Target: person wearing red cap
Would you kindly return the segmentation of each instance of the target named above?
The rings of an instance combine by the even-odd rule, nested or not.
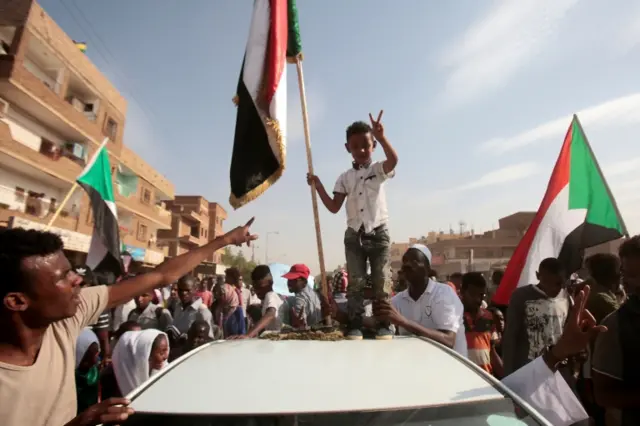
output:
[[[293,326],[297,327],[306,326],[312,327],[318,324],[322,321],[321,301],[316,292],[310,287],[308,282],[310,274],[309,268],[303,264],[296,264],[291,267],[290,271],[281,277],[286,278],[289,291],[295,294],[290,318]],[[297,319],[302,320],[296,324]]]

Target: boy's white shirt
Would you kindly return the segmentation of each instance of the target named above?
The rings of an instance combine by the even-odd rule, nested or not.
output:
[[[504,384],[536,410],[540,414],[555,426],[567,426],[588,419],[588,415],[570,387],[559,372],[552,372],[540,356],[502,380]]]
[[[357,169],[351,168],[340,175],[337,180],[333,192],[346,195],[347,226],[357,232],[363,226],[366,233],[370,233],[377,227],[387,223],[388,219],[388,214],[384,184],[389,179],[395,176],[395,171],[384,173],[383,162],[373,162],[370,166]]]
[[[264,329],[267,331],[280,331],[284,322],[284,313],[285,303],[276,292],[271,291],[266,294],[262,303],[262,315],[265,315],[268,309],[273,308],[276,310],[276,316],[274,320]]]

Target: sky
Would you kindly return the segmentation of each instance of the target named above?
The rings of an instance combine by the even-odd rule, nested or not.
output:
[[[497,227],[498,219],[517,211],[538,209],[572,115],[577,112],[631,234],[640,232],[640,87],[640,2],[619,0],[614,8],[597,0],[543,0],[493,1],[459,0],[454,2],[366,0],[328,1],[298,0],[314,170],[330,191],[339,175],[352,165],[343,146],[346,126],[382,109],[385,132],[400,156],[395,177],[386,184],[391,238],[398,243],[431,231],[458,229],[460,220],[479,233]],[[230,213],[224,229],[230,229],[256,215],[255,230],[261,237],[254,250],[258,262],[306,263],[317,275],[319,266],[310,191],[306,181],[307,164],[295,66],[288,67],[288,97],[287,162],[284,176],[260,198],[234,212],[229,204],[229,172],[236,112],[232,102],[248,35],[253,1],[190,0],[186,2],[163,0],[39,0],[44,8],[73,39],[88,42],[87,55],[129,101],[124,142],[175,184],[177,194],[201,195],[222,205]],[[319,206],[325,262],[329,270],[344,262],[343,234],[347,225],[344,210],[335,215]],[[382,150],[375,151],[375,159],[383,159]]]

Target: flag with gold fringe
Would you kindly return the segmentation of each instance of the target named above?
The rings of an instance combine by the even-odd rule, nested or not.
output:
[[[285,168],[286,146],[287,93],[286,64],[301,58],[301,48],[297,10],[295,0],[255,0],[249,35],[237,89],[234,101],[237,107],[237,115],[230,171],[230,181],[231,187],[230,204],[236,209],[252,201],[258,197],[280,178]]]

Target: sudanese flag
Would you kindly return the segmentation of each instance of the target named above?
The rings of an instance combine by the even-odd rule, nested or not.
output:
[[[234,102],[237,106],[237,116],[230,172],[231,195],[230,204],[236,209],[257,198],[281,177],[285,167],[286,149],[287,88],[286,69],[287,60],[295,62],[302,59],[299,31],[297,8],[294,0],[255,0],[251,25],[242,68]]]
[[[517,247],[507,266],[504,276],[493,298],[493,302],[499,305],[507,305],[512,293],[516,288],[537,282],[536,272],[541,261],[550,257],[557,257],[565,267],[565,272],[570,274],[578,270],[582,265],[585,249],[629,235],[613,197],[586,137],[577,116],[574,115],[540,207],[527,231]]]

